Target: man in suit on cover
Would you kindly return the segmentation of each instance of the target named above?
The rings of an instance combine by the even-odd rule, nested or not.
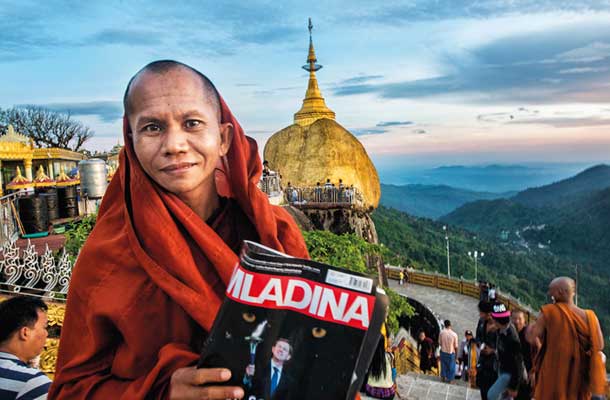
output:
[[[292,358],[292,346],[288,340],[283,338],[278,338],[272,348],[272,355],[270,360],[256,367],[252,363],[246,367],[246,373],[243,380],[246,389],[246,393],[254,396],[257,400],[263,398],[266,400],[286,399],[291,397],[290,391],[292,390],[293,379],[286,370],[286,363]]]

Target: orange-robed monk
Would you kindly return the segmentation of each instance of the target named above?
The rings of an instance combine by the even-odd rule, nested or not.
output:
[[[554,300],[554,304],[545,305],[541,309],[540,315],[527,334],[528,341],[533,344],[537,338],[541,341],[542,347],[537,357],[535,381],[535,400],[581,400],[595,398],[605,398],[606,373],[602,350],[604,346],[603,336],[597,317],[593,311],[580,309],[574,304],[575,282],[568,277],[558,277],[549,284],[549,294]]]
[[[96,225],[80,254],[72,275],[57,365],[57,373],[50,392],[50,399],[215,399],[242,398],[242,388],[214,385],[230,378],[228,369],[195,369],[202,343],[211,327],[238,259],[237,253],[244,239],[253,240],[297,257],[308,257],[302,236],[292,219],[283,209],[270,205],[266,196],[256,187],[262,170],[256,143],[245,135],[239,124],[210,81],[191,67],[172,61],[159,61],[147,65],[132,78],[125,93],[124,146],[120,156],[120,167],[109,186],[101,205]]]

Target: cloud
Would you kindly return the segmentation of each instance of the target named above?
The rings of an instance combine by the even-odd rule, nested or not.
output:
[[[596,116],[592,117],[585,117],[577,118],[559,117],[537,118],[510,121],[509,124],[534,124],[547,125],[556,128],[576,128],[583,127],[606,126],[610,125],[610,118],[606,118]]]
[[[384,2],[374,7],[370,7],[364,12],[355,13],[350,16],[350,20],[362,23],[373,22],[386,25],[390,24],[395,25],[425,21],[434,21],[465,18],[474,19],[482,19],[514,14],[530,14],[554,12],[592,12],[608,10],[608,2],[597,0],[570,1],[566,0],[489,0],[485,1],[475,0],[411,0],[407,2]]]
[[[603,72],[608,70],[608,68],[606,67],[595,67],[597,68],[589,67],[575,67],[577,68],[572,68],[560,70],[558,73],[561,74],[583,74],[590,73]]]
[[[539,110],[524,107],[520,107],[515,110],[504,112],[498,112],[481,114],[477,115],[476,119],[480,122],[491,123],[503,123],[515,120],[516,119],[533,117],[539,114]]]
[[[610,102],[610,91],[607,87],[608,77],[607,66],[610,61],[610,25],[590,23],[568,24],[535,33],[517,34],[495,40],[455,55],[447,55],[444,61],[451,73],[422,79],[388,82],[358,82],[339,85],[332,90],[335,95],[342,96],[372,94],[385,99],[410,99],[440,97],[456,99],[475,104],[555,103],[584,102]],[[588,68],[587,73],[564,73],[572,68]]]
[[[157,32],[141,30],[121,29],[105,29],[98,32],[85,39],[83,43],[85,45],[116,45],[139,46],[154,46],[159,45],[163,42],[160,39],[161,35]]]
[[[601,61],[609,57],[610,57],[610,44],[602,42],[594,42],[582,47],[570,50],[557,55],[554,59],[561,62],[586,63]]]
[[[357,76],[350,78],[346,79],[340,82],[339,85],[351,85],[364,83],[369,81],[372,80],[382,79],[384,75],[359,75],[361,76]]]
[[[122,103],[113,101],[95,101],[91,102],[67,103],[36,104],[33,106],[42,107],[55,112],[69,114],[73,116],[95,116],[105,123],[112,123],[122,118],[123,114],[123,108]],[[20,105],[16,107],[23,107],[30,106],[27,104]]]
[[[360,128],[356,129],[353,129],[349,131],[356,136],[373,135],[379,135],[388,132],[388,130],[387,129],[377,128]]]
[[[423,129],[415,129],[411,131],[413,132],[412,133],[418,134],[419,135],[423,134],[427,134],[427,131]]]
[[[402,126],[411,125],[414,123],[410,121],[383,121],[376,124],[376,127],[383,127]]]

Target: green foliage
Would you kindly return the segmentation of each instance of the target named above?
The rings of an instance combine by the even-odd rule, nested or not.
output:
[[[336,235],[328,231],[312,231],[303,233],[311,258],[317,261],[328,264],[345,268],[358,273],[367,273],[367,267],[366,256],[370,254],[379,254],[379,246],[371,244],[354,234]]]
[[[65,233],[66,239],[65,250],[73,256],[77,255],[84,244],[95,225],[97,215],[90,215],[84,217],[80,220],[72,223]]]
[[[478,279],[487,280],[497,285],[501,291],[508,293],[535,309],[547,302],[547,289],[551,280],[558,276],[575,276],[575,265],[572,259],[556,256],[546,251],[514,251],[496,241],[492,241],[456,227],[450,226],[449,231],[451,262],[451,275],[457,277],[462,276],[466,279],[474,279],[474,260],[468,256],[468,252],[476,250],[484,252],[485,256],[478,261]],[[399,261],[401,265],[429,271],[447,272],[445,235],[442,223],[425,219],[412,217],[396,210],[380,207],[372,215],[380,241],[395,252],[394,258]],[[604,272],[591,265],[579,264],[578,289],[578,306],[594,309],[598,316],[604,333],[610,332],[610,282],[608,271]],[[583,217],[583,221],[579,224],[575,220],[571,229],[581,228],[581,241],[587,237],[585,223],[594,224]],[[597,231],[589,229],[589,237]],[[610,349],[608,340],[606,348]]]
[[[390,301],[390,307],[387,318],[386,322],[388,331],[394,333],[398,332],[399,328],[400,328],[398,318],[402,316],[414,316],[414,310],[405,298],[393,290],[387,287],[383,287],[384,290],[388,296]]]
[[[355,272],[371,275],[377,275],[377,271],[371,271],[367,266],[367,258],[375,256],[380,256],[391,253],[383,246],[369,243],[355,234],[351,234],[337,235],[328,231],[309,231],[311,232],[303,232],[311,258],[316,261],[348,269]],[[399,329],[398,316],[413,315],[413,310],[404,297],[384,286],[384,288],[390,300],[390,305],[389,314],[387,320],[387,327],[390,332],[395,332]]]

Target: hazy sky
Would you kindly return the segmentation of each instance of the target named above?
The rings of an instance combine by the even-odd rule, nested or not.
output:
[[[545,0],[468,1],[448,0],[307,2],[275,1],[90,1],[0,1],[0,107],[27,104],[43,105],[58,111],[68,111],[95,130],[95,136],[86,147],[99,150],[110,149],[121,135],[122,95],[129,78],[148,61],[165,58],[181,60],[201,70],[213,80],[249,135],[257,139],[261,148],[270,134],[292,123],[293,115],[300,107],[308,77],[300,67],[305,63],[308,43],[307,18],[312,17],[318,62],[324,66],[317,76],[328,106],[336,112],[338,122],[357,135],[374,159],[414,165],[543,162],[610,162],[610,1],[559,1]]]

